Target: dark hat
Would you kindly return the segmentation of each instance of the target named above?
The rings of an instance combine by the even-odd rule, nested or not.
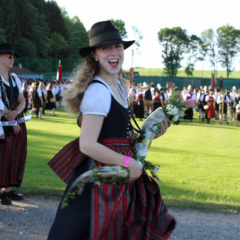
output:
[[[16,58],[20,57],[20,56],[16,54],[10,44],[6,43],[2,43],[1,45],[0,43],[0,54],[11,54],[15,56]]]
[[[126,49],[132,45],[135,41],[123,41],[118,30],[114,27],[111,21],[101,21],[103,22],[98,22],[93,25],[90,30],[89,35],[89,45],[88,47],[84,47],[79,50],[79,54],[83,57],[84,57],[92,50],[96,47],[98,47],[116,44],[123,43],[124,45],[124,49]]]

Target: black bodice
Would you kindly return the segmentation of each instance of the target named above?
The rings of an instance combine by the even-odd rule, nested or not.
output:
[[[103,125],[99,136],[98,140],[113,138],[129,138],[129,134],[131,119],[131,111],[129,107],[127,108],[123,107],[120,103],[117,102],[115,98],[111,95],[111,105],[110,110],[108,114],[104,119]],[[96,82],[100,83],[106,86],[106,85],[99,81],[95,80],[94,79],[93,83]]]

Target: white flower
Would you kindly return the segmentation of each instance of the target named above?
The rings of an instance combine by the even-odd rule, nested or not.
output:
[[[178,116],[174,116],[173,120],[174,122],[178,121],[179,117]]]
[[[182,117],[184,116],[184,111],[180,110],[179,114],[181,118]]]
[[[167,110],[173,109],[171,108],[174,107],[170,104],[169,103],[166,107]]]
[[[172,114],[175,115],[177,115],[179,113],[179,109],[176,107],[175,106],[172,110]]]

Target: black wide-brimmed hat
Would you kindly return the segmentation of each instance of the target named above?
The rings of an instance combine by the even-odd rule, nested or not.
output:
[[[124,44],[124,49],[126,49],[132,45],[135,41],[123,41],[118,30],[114,27],[111,21],[101,21],[103,22],[98,22],[94,24],[91,28],[89,32],[89,45],[88,47],[84,47],[79,50],[79,54],[84,57],[92,50],[97,47],[105,46],[109,45],[118,44],[120,43]]]
[[[1,44],[0,45],[0,54],[11,54],[15,56],[16,58],[20,57],[19,55],[15,53],[11,45],[7,43],[3,43]]]

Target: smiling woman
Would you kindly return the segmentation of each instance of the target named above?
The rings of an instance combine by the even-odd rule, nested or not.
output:
[[[119,32],[110,21],[94,23],[89,33],[89,40],[90,46],[82,48],[78,51],[86,60],[84,64],[77,72],[72,87],[65,92],[64,105],[70,113],[81,114],[81,133],[79,138],[66,145],[49,163],[53,170],[68,184],[64,196],[75,180],[94,166],[98,167],[111,165],[128,168],[129,178],[125,184],[119,182],[115,184],[108,182],[96,185],[91,182],[87,184],[82,193],[69,201],[67,207],[62,209],[60,204],[56,217],[49,234],[48,240],[59,240],[98,239],[113,240],[131,239],[160,240],[169,238],[171,232],[175,226],[175,219],[167,213],[167,209],[162,200],[158,184],[148,177],[147,173],[142,170],[142,166],[135,159],[135,152],[132,140],[131,111],[127,103],[127,87],[128,81],[122,77],[122,66],[124,58],[124,50],[131,46],[135,41],[123,41]],[[166,133],[169,124],[166,120],[163,124],[162,133]]]

